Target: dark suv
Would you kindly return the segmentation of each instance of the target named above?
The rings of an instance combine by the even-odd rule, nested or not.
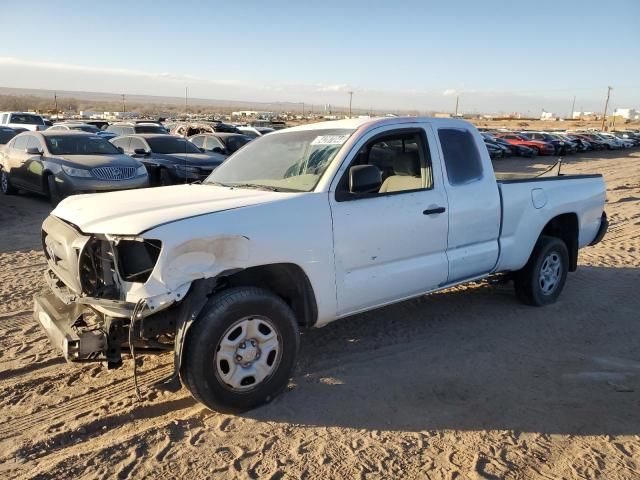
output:
[[[142,134],[119,137],[111,140],[113,144],[143,163],[147,168],[153,185],[167,185],[191,182],[205,179],[211,172],[225,160],[225,156],[217,153],[205,152],[184,138],[172,135],[154,134]]]

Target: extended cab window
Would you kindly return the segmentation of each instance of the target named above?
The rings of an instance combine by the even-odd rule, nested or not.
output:
[[[438,129],[439,138],[441,145],[449,182],[452,186],[465,184],[478,180],[482,178],[482,167],[481,158],[472,134],[467,130],[450,128]]]
[[[402,192],[433,188],[432,170],[424,134],[417,131],[404,131],[391,133],[376,137],[363,146],[358,152],[339,183],[336,198],[340,200],[345,200]],[[353,167],[360,165],[374,165],[380,172],[382,182],[377,193],[363,195],[349,192],[349,170]]]

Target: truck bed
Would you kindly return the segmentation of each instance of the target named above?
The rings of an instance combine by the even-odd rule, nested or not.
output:
[[[550,220],[561,215],[573,215],[579,230],[578,248],[584,247],[594,240],[600,227],[605,200],[605,187],[603,177],[599,174],[561,175],[537,177],[503,174],[497,176],[497,182],[502,202],[500,244],[500,254],[496,271],[511,271],[521,269],[525,264],[539,235]]]

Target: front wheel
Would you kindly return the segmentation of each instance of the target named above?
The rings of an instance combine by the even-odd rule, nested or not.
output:
[[[9,174],[4,169],[0,169],[0,187],[3,194],[8,195],[14,195],[18,193],[18,191],[11,183]]]
[[[169,172],[166,168],[161,168],[159,174],[159,182],[160,186],[169,186],[174,184],[173,180],[170,173]]]
[[[55,208],[60,202],[63,198],[58,189],[55,179],[54,175],[47,175],[47,183],[48,195],[51,205]]]
[[[195,399],[216,411],[234,413],[249,410],[270,401],[287,386],[295,361],[299,345],[299,331],[293,312],[281,298],[266,290],[252,287],[239,287],[226,290],[213,296],[208,302],[200,316],[189,330],[184,346],[181,377]]]
[[[536,245],[526,265],[516,273],[514,279],[516,295],[522,303],[534,306],[541,306],[553,303],[557,300],[564,286],[568,272],[569,258],[567,247],[563,241],[555,237],[541,236]]]

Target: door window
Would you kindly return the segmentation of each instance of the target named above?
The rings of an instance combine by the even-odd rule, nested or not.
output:
[[[197,136],[192,139],[191,140],[194,145],[200,148],[204,148],[204,137],[202,136]]]
[[[136,149],[142,149],[146,151],[148,150],[147,146],[145,144],[141,139],[137,138],[131,138],[131,143],[129,148],[131,152],[135,152]]]
[[[368,197],[433,188],[433,176],[430,159],[428,154],[427,141],[423,132],[406,130],[377,136],[360,149],[342,178],[337,189],[337,200],[344,200]],[[373,194],[349,194],[349,168],[358,165],[375,165],[381,173],[382,183],[378,192]]]
[[[24,151],[26,148],[28,140],[30,137],[30,135],[24,135],[17,137],[13,145],[13,149],[15,150]]]
[[[121,148],[126,152],[130,151],[129,149],[129,145],[131,140],[128,136],[123,138],[117,138],[112,141],[112,142],[116,147],[120,147]]]
[[[215,137],[206,137],[206,147],[204,147],[208,150],[212,150],[217,147],[223,150],[225,149],[225,147],[219,139]]]
[[[482,179],[482,167],[481,158],[472,134],[468,130],[449,128],[439,129],[438,133],[441,145],[449,183],[453,186],[466,184]]]

